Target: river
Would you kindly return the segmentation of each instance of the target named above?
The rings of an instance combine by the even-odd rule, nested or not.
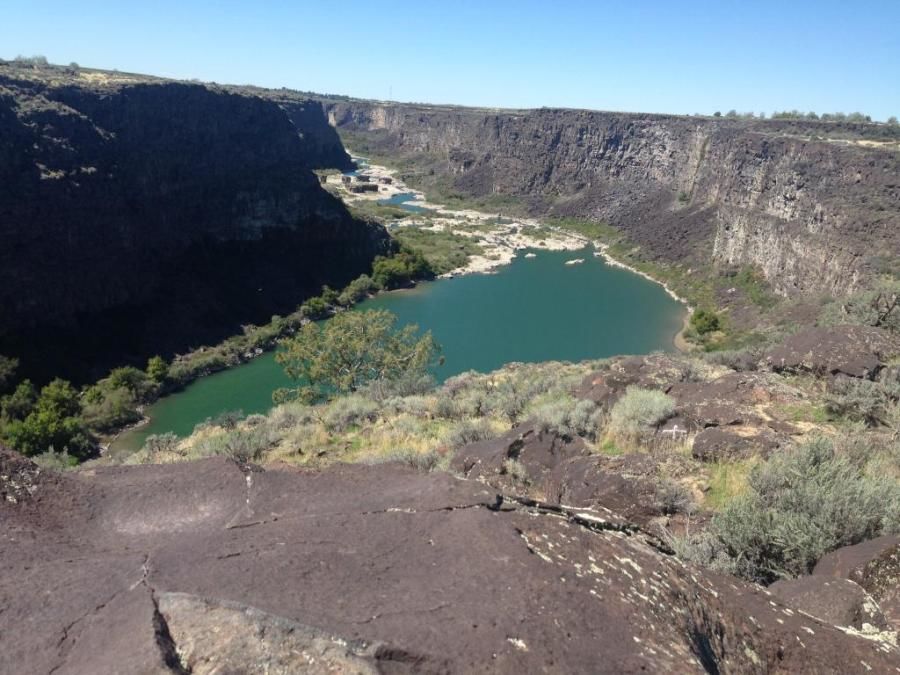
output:
[[[587,248],[581,251],[521,251],[517,258],[494,274],[475,274],[420,284],[412,289],[383,293],[358,305],[356,309],[388,309],[398,316],[400,324],[415,323],[433,333],[446,360],[434,373],[440,380],[470,369],[486,372],[513,361],[578,360],[673,349],[673,338],[682,326],[684,307],[669,296],[662,287],[629,271],[609,265]],[[169,432],[187,436],[197,423],[226,411],[241,410],[246,414],[264,412],[271,407],[271,394],[277,388],[291,385],[269,352],[244,365],[203,378],[154,404],[148,411],[151,423],[121,436],[114,446],[116,450],[138,449],[148,435]],[[584,259],[581,264],[564,264],[575,259]]]

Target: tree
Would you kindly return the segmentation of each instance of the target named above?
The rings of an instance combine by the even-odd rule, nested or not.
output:
[[[384,289],[393,289],[408,285],[412,280],[434,278],[434,271],[429,263],[421,253],[408,248],[404,248],[391,257],[376,257],[373,263],[373,272],[372,277],[375,284]]]
[[[419,337],[417,325],[408,325],[399,330],[395,328],[396,316],[385,310],[372,310],[361,312],[342,312],[323,324],[310,323],[300,329],[296,336],[283,342],[283,349],[275,355],[276,362],[283,366],[287,375],[301,385],[292,392],[276,392],[278,401],[293,396],[309,403],[328,398],[330,394],[354,392],[367,383],[382,381],[394,381],[424,373],[436,360],[439,348],[429,332]]]
[[[23,454],[30,455],[40,454],[52,448],[58,451],[66,450],[75,456],[84,457],[93,449],[93,444],[80,418],[81,408],[77,392],[70,383],[56,378],[42,389],[36,401],[23,419],[17,418],[6,424],[2,431],[4,439]]]
[[[891,116],[887,119],[886,123],[892,126],[896,126],[900,123],[898,123],[898,118],[895,116]]]
[[[715,117],[721,117],[722,115],[723,114],[719,111],[715,111],[713,115]]]
[[[146,372],[149,377],[155,382],[160,383],[164,382],[168,376],[169,367],[166,361],[162,357],[157,355],[150,358],[148,361]]]
[[[714,311],[705,309],[697,309],[691,316],[690,321],[690,325],[696,330],[699,335],[704,335],[719,330],[721,324],[719,317]]]

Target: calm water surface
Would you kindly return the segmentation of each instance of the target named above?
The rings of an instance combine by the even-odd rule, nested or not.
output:
[[[415,323],[431,332],[442,346],[445,363],[434,372],[440,381],[466,370],[491,371],[511,361],[579,360],[672,349],[673,337],[681,327],[684,309],[659,286],[625,270],[610,266],[587,249],[577,252],[534,251],[536,257],[526,258],[523,252],[510,264],[489,275],[471,275],[421,284],[414,289],[386,293],[357,305],[357,309],[387,308],[398,316],[400,324]],[[181,392],[164,398],[149,409],[150,425],[120,437],[115,449],[139,449],[147,435],[170,431],[187,436],[197,423],[226,411],[241,409],[246,415],[269,410],[273,390],[290,384],[270,352],[241,366],[198,380]],[[583,257],[583,264],[565,265],[566,261]]]

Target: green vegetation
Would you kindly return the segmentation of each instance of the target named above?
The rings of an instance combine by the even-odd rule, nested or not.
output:
[[[343,312],[324,324],[308,323],[295,336],[283,342],[283,349],[276,354],[276,361],[283,366],[287,375],[302,384],[295,390],[276,392],[276,400],[283,401],[293,397],[306,402],[322,400],[332,394],[354,392],[369,383],[382,381],[390,382],[424,375],[436,359],[439,349],[429,332],[419,338],[417,326],[411,325],[398,330],[395,327],[396,317],[383,309],[363,312]]]
[[[690,319],[690,326],[701,336],[720,330],[721,326],[721,321],[719,316],[715,311],[701,308],[693,312]]]
[[[412,226],[403,226],[395,229],[393,235],[406,248],[420,252],[427,261],[432,273],[439,275],[466,265],[472,256],[483,254],[483,249],[470,238],[446,230],[438,231]]]
[[[433,278],[435,274],[430,264],[421,253],[404,246],[396,255],[388,257],[379,256],[375,258],[373,265],[372,280],[378,287],[388,290],[399,288],[408,285],[415,280]]]
[[[884,277],[872,288],[863,290],[843,299],[837,299],[826,305],[819,319],[819,323],[823,325],[851,324],[878,327],[900,332],[900,278]]]
[[[735,287],[743,291],[746,296],[756,305],[765,309],[769,309],[775,306],[779,300],[778,296],[773,293],[770,286],[758,271],[750,267],[745,267],[737,273],[733,279]]]
[[[610,412],[608,430],[612,438],[624,443],[636,443],[645,435],[654,431],[657,427],[674,414],[675,406],[675,401],[663,392],[631,386],[626,391],[625,395],[616,402]]]
[[[676,548],[683,557],[764,583],[809,573],[817,560],[827,552],[881,535],[900,531],[900,483],[895,472],[886,469],[890,462],[880,451],[868,448],[853,455],[826,439],[812,439],[794,449],[779,453],[750,471],[746,493],[731,500],[714,517],[708,529],[703,534],[676,540]]]
[[[4,397],[0,403],[0,439],[25,455],[37,455],[52,449],[81,458],[88,456],[95,447],[81,418],[81,407],[77,391],[67,382],[57,378],[42,388],[39,394],[29,380],[22,381],[13,393]]]

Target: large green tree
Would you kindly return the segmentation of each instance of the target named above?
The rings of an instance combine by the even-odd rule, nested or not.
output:
[[[421,336],[416,325],[410,325],[396,329],[396,316],[385,310],[345,311],[322,323],[308,323],[293,338],[283,341],[283,349],[276,354],[275,360],[283,366],[287,375],[299,383],[299,387],[291,392],[276,392],[276,401],[294,396],[308,402],[321,400],[333,394],[352,392],[369,383],[380,381],[393,381],[425,374],[429,366],[436,362],[440,350],[429,331]]]

